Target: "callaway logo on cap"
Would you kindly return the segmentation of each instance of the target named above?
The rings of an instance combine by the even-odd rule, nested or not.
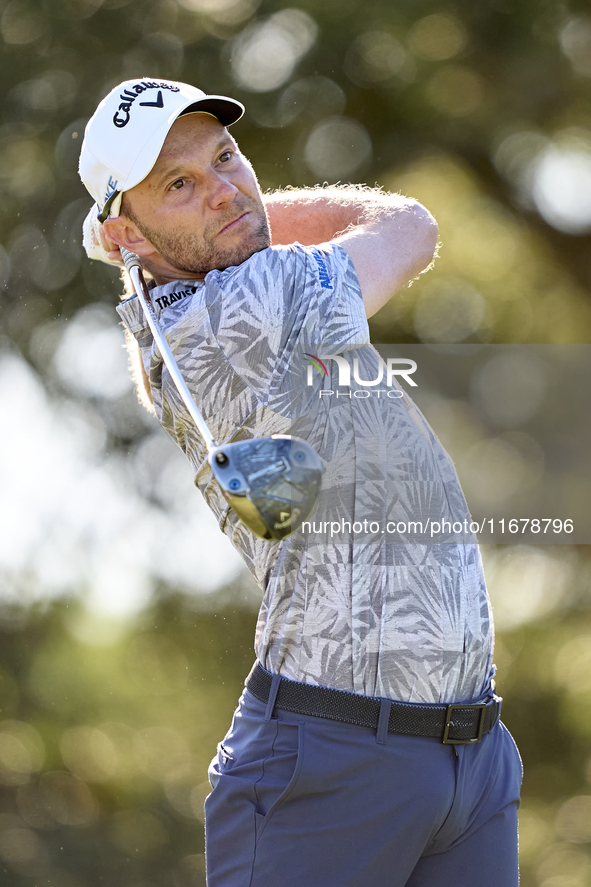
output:
[[[179,82],[143,78],[126,81],[113,89],[99,105],[87,125],[80,155],[79,168],[80,177],[98,206],[98,218],[101,223],[110,215],[119,215],[121,201],[121,194],[137,185],[148,175],[155,163],[168,133],[176,119],[182,114],[197,111],[211,113],[226,127],[235,122],[244,114],[244,105],[228,97],[207,94],[195,87]]]

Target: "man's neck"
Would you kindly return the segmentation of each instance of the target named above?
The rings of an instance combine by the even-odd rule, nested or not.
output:
[[[153,276],[157,286],[164,285],[181,280],[185,281],[190,280],[200,281],[205,279],[205,274],[198,274],[191,272],[187,272],[177,269],[164,270],[160,269],[153,269],[147,268]]]

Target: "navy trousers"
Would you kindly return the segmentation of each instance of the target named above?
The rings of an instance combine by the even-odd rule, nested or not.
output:
[[[380,743],[371,729],[275,709],[270,719],[265,718],[266,706],[245,690],[229,730],[208,770],[212,791],[205,803],[207,887],[414,887],[518,887],[517,812],[523,771],[518,750],[509,732],[500,721],[477,745],[443,745],[439,740],[387,734]]]

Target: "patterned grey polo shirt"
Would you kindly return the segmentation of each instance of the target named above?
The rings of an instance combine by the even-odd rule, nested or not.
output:
[[[278,543],[256,539],[236,518],[212,477],[203,440],[192,423],[157,350],[136,296],[124,301],[116,310],[139,343],[159,421],[192,462],[196,483],[221,526],[243,558],[264,593],[255,636],[255,653],[265,668],[295,680],[403,701],[435,703],[474,700],[490,682],[493,638],[492,619],[478,547],[472,539],[460,542],[390,537],[381,530],[389,523],[419,519],[471,519],[452,462],[407,393],[398,397],[357,397],[363,380],[374,380],[379,357],[371,344],[358,278],[346,251],[334,243],[308,248],[296,245],[262,250],[239,266],[209,273],[203,282],[181,281],[152,289],[152,303],[180,369],[217,442],[291,432],[306,438],[316,449],[325,466],[320,501],[310,527]],[[350,390],[333,397],[322,392],[339,390],[338,361],[327,360],[321,373],[305,358],[331,354],[344,355],[352,367]],[[337,519],[345,522],[336,535],[322,531],[321,523]],[[346,524],[367,520],[373,523],[373,531],[357,533]]]

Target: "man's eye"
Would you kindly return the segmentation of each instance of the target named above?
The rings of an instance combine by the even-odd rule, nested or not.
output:
[[[226,162],[232,158],[232,154],[233,152],[229,150],[227,150],[220,155],[220,161],[225,162]]]
[[[184,179],[178,179],[171,185],[169,190],[178,190],[183,187],[184,183],[185,183]]]

